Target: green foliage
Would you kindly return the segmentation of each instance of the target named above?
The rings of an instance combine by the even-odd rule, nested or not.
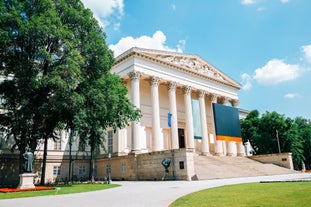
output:
[[[5,80],[0,83],[0,92],[7,101],[4,105],[5,113],[0,115],[0,124],[14,137],[16,144],[12,149],[18,149],[22,155],[28,145],[34,152],[40,140],[56,139],[54,134],[57,129],[69,128],[72,133],[79,132],[81,145],[89,143],[93,154],[104,141],[103,131],[110,126],[114,129],[123,127],[132,120],[140,119],[140,113],[130,102],[126,97],[127,91],[126,87],[122,85],[119,77],[110,73],[110,69],[113,63],[113,53],[108,48],[105,41],[106,36],[88,8],[86,10],[80,0],[35,0],[31,1],[15,0],[0,1],[0,74]]]
[[[244,143],[249,140],[254,149],[255,154],[260,154],[279,153],[278,138],[281,152],[292,152],[293,160],[296,168],[298,168],[302,162],[309,159],[311,154],[310,148],[311,130],[310,131],[311,126],[306,119],[299,117],[294,120],[283,115],[281,115],[276,112],[267,112],[260,117],[259,118],[259,111],[255,110],[249,113],[247,117],[243,120],[241,120],[241,131]]]

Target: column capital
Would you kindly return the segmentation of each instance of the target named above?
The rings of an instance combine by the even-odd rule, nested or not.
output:
[[[221,100],[223,105],[227,105],[229,101],[229,98],[227,97],[221,97]]]
[[[128,74],[131,80],[139,80],[141,78],[142,74],[141,72],[137,71],[133,71],[129,73]]]
[[[239,100],[237,99],[231,99],[230,101],[232,105],[232,107],[237,108],[239,104]]]
[[[190,86],[184,86],[183,88],[184,94],[190,94],[192,89]]]
[[[167,83],[167,87],[169,91],[172,90],[176,90],[177,84],[177,82],[172,81]]]
[[[121,78],[121,82],[124,86],[125,85],[127,84],[127,80],[123,78]]]
[[[149,81],[151,86],[158,86],[160,79],[159,77],[153,76],[149,79]]]
[[[206,92],[203,90],[199,90],[198,92],[199,98],[201,98],[205,96]]]
[[[213,103],[217,103],[217,101],[218,95],[211,93],[210,96],[212,104]]]

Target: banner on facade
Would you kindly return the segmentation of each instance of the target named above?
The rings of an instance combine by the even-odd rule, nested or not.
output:
[[[170,113],[168,113],[168,126],[171,127],[171,120],[172,114]]]
[[[213,107],[214,119],[216,134],[216,140],[234,141],[238,142],[242,142],[241,130],[238,109],[232,107],[219,104],[213,103]]]
[[[192,108],[193,120],[194,138],[197,139],[202,139],[201,126],[200,114],[199,101],[194,99],[191,100]]]

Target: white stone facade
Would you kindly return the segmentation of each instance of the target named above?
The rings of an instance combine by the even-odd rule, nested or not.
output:
[[[138,48],[132,48],[116,58],[113,66],[111,72],[119,75],[122,79],[129,92],[128,97],[137,108],[141,110],[143,116],[140,121],[131,123],[130,127],[118,131],[113,142],[118,144],[114,152],[120,155],[131,153],[141,153],[183,148],[197,152],[206,155],[212,154],[219,155],[227,155],[231,156],[242,155],[244,150],[240,143],[220,141],[216,141],[214,122],[212,107],[212,103],[218,103],[237,107],[239,102],[238,91],[242,86],[198,56],[179,53]],[[194,139],[193,122],[193,118],[191,102],[192,99],[199,100],[201,125],[202,139]],[[168,113],[172,113],[171,127],[168,126]]]

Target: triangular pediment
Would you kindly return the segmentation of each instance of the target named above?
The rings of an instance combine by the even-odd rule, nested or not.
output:
[[[213,80],[239,88],[241,87],[240,84],[235,81],[215,67],[200,57],[196,55],[185,54],[181,53],[165,51],[139,48],[133,48],[127,52],[128,54],[133,53],[141,55],[142,57],[146,57],[150,60],[156,61],[161,64],[165,64],[166,66],[170,66],[181,69],[184,71],[188,71],[195,74],[206,77],[207,78]]]
[[[204,60],[200,57],[196,55],[192,55],[180,53],[173,52],[159,51],[155,50],[141,49],[141,51],[140,52],[162,62],[176,66],[187,70],[207,77],[218,81],[239,87],[240,85],[211,64]]]

